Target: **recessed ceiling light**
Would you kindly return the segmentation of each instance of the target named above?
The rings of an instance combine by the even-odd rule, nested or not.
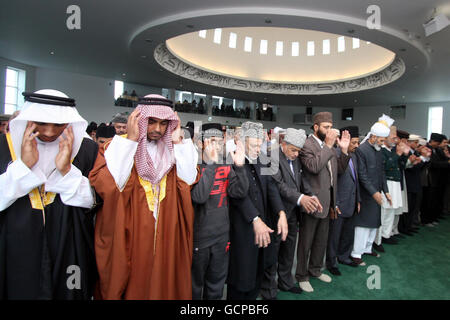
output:
[[[178,86],[182,87],[184,85],[181,84]]]
[[[126,76],[126,73],[123,73],[122,76]]]
[[[355,103],[359,101],[357,100],[356,98],[354,101]]]
[[[50,54],[53,55],[54,55],[54,51],[51,51]]]
[[[146,55],[142,55],[142,56],[140,57],[144,59],[148,57]]]
[[[402,96],[403,99],[405,99],[405,96]]]

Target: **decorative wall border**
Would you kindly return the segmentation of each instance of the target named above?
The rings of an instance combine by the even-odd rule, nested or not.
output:
[[[165,43],[161,43],[156,48],[154,52],[154,58],[165,69],[179,76],[198,82],[209,85],[230,89],[260,93],[277,94],[304,95],[313,95],[336,94],[360,91],[371,89],[385,85],[395,81],[401,77],[405,72],[406,68],[405,64],[401,58],[396,57],[392,63],[384,69],[371,75],[356,79],[339,82],[314,84],[292,84],[265,82],[239,79],[221,75],[199,69],[182,61],[173,55],[167,48]]]

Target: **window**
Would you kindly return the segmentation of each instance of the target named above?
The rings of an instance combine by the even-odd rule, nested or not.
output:
[[[268,42],[267,40],[261,40],[260,45],[260,54],[267,54]]]
[[[292,42],[292,56],[299,56],[299,42]]]
[[[199,36],[202,38],[206,38],[206,32],[208,31],[204,30],[200,30],[202,31],[199,31]]]
[[[345,36],[344,38],[343,36],[338,38],[338,52],[344,52],[345,50]]]
[[[314,41],[308,41],[307,44],[307,56],[314,56],[315,54],[315,45]]]
[[[324,40],[323,41],[323,55],[329,55],[330,53],[330,40],[328,39]]]
[[[352,41],[353,45],[353,49],[356,49],[360,47],[360,39],[356,38],[353,38]]]
[[[116,100],[123,94],[124,90],[124,82],[122,81],[115,81],[114,86],[114,99]]]
[[[283,54],[283,42],[281,41],[276,41],[276,56],[282,56]]]
[[[220,28],[216,28],[214,31],[214,43],[220,44],[221,42],[221,35],[222,29]]]
[[[426,137],[430,137],[431,133],[437,133],[442,134],[443,113],[443,107],[441,106],[437,106],[433,107],[429,107],[428,114],[428,136]]]
[[[229,41],[229,47],[232,48],[236,48],[237,36],[237,34],[232,32],[230,32]]]
[[[7,67],[6,72],[5,102],[4,109],[5,114],[11,114],[15,112],[24,102],[22,94],[25,90],[25,80],[26,74],[24,70],[22,70],[10,67]]]
[[[250,37],[245,37],[244,47],[244,51],[249,52],[251,52],[252,48],[252,38]]]

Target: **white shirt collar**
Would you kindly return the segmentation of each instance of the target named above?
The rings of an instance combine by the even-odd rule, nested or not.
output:
[[[319,144],[322,149],[323,147],[324,142],[322,141],[317,137],[313,134],[310,135],[319,143]]]

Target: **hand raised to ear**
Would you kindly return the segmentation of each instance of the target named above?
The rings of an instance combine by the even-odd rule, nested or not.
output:
[[[137,142],[139,139],[139,121],[141,118],[140,111],[136,108],[130,115],[128,118],[127,125],[127,139]]]
[[[70,171],[71,167],[71,157],[74,138],[72,126],[68,126],[59,137],[59,152],[55,159],[55,164],[58,171],[64,176]]]
[[[21,150],[21,159],[24,164],[30,169],[36,164],[39,158],[39,153],[37,147],[37,143],[35,139],[39,134],[39,132],[34,132],[37,126],[34,122],[28,121],[23,137],[22,141]]]

